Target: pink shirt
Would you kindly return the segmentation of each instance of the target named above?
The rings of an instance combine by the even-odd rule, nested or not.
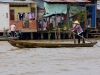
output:
[[[81,26],[80,25],[76,25],[76,26],[71,29],[73,30],[77,30],[78,35],[83,32],[83,30]]]

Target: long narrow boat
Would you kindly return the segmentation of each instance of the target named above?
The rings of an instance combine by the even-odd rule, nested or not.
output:
[[[10,37],[4,36],[0,36],[0,41],[5,41],[12,40],[16,40],[20,38],[18,37]]]
[[[92,47],[98,42],[84,43],[77,44],[64,42],[59,41],[61,42],[54,41],[56,42],[52,41],[44,41],[30,40],[9,40],[8,42],[13,46],[21,48],[35,48],[40,47],[51,48],[64,47]]]

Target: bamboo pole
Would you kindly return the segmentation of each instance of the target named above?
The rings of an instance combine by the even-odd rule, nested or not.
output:
[[[67,4],[67,27],[70,28],[69,23],[69,14],[70,6],[71,5]]]
[[[67,4],[67,22],[68,30],[70,28],[69,21],[70,23],[69,16],[70,12],[69,14],[70,8],[70,4]],[[75,36],[73,32],[73,37],[74,43],[76,43]],[[68,38],[70,38],[69,36]]]
[[[69,32],[73,33],[74,36],[77,35],[80,36],[82,38],[82,40],[84,40],[85,42],[86,38],[83,37],[84,36],[78,35],[77,33],[73,32],[74,31],[68,30]],[[75,41],[75,37],[73,37],[74,38],[74,41]],[[75,42],[74,42],[75,43]]]
[[[74,44],[76,44],[75,36],[74,32],[73,34]]]
[[[56,19],[57,16],[55,11],[55,39],[57,39],[57,30],[56,32],[57,28]]]
[[[58,39],[60,39],[60,28],[58,28]]]

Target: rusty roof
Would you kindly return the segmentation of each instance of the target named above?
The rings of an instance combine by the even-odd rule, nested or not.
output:
[[[50,2],[90,2],[92,1],[86,0],[45,0],[43,1]]]

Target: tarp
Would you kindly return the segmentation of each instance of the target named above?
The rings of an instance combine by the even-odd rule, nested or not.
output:
[[[56,14],[54,13],[58,14],[62,14],[60,13],[66,14],[67,12],[67,4],[49,4],[45,2],[44,1],[44,5],[46,12],[46,13],[51,14]]]
[[[73,2],[92,2],[89,0],[45,0],[43,1],[50,2],[61,2],[59,3],[66,2],[64,3]]]
[[[53,15],[52,13],[47,13],[43,16],[46,17]]]
[[[51,4],[44,2],[44,6],[46,11],[46,15],[45,13],[44,17],[50,16],[54,14],[66,14],[67,12],[67,4]],[[70,10],[69,11],[70,13],[74,13],[74,14],[78,12],[84,9],[84,7],[78,6],[70,6]],[[77,12],[76,12],[76,11],[77,11]]]

